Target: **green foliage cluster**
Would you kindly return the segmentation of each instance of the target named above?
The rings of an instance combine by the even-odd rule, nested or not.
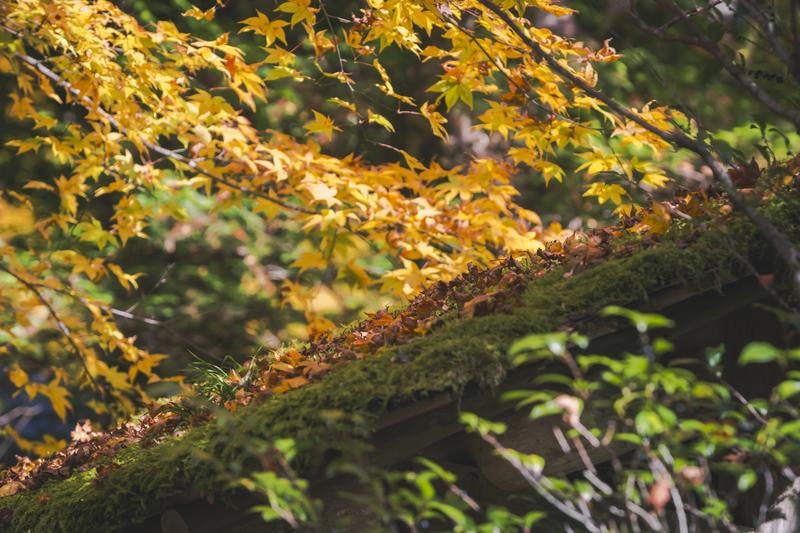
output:
[[[458,485],[457,475],[422,457],[414,470],[386,472],[382,476],[383,492],[356,500],[376,510],[375,530],[389,530],[401,524],[409,530],[442,530],[462,532],[531,531],[533,527],[554,528],[566,523],[585,531],[700,531],[721,527],[733,531],[744,521],[763,523],[769,506],[746,506],[756,493],[760,502],[768,502],[795,478],[791,468],[800,463],[800,412],[797,401],[800,370],[788,371],[787,379],[776,386],[769,397],[747,400],[723,378],[718,356],[722,347],[707,352],[707,360],[675,357],[671,343],[662,337],[650,337],[654,330],[673,327],[673,321],[661,316],[610,305],[601,314],[626,318],[642,337],[641,352],[615,357],[592,354],[587,337],[574,333],[559,332],[528,335],[512,344],[508,356],[513,366],[550,361],[564,371],[536,376],[536,389],[508,391],[503,397],[529,412],[530,420],[556,415],[563,417],[566,428],[562,434],[566,454],[571,443],[582,442],[585,463],[582,471],[569,477],[542,475],[547,461],[534,453],[507,448],[500,443],[507,427],[464,412],[460,418],[467,430],[478,434],[523,476],[535,498],[520,496],[526,502],[513,511],[502,506],[478,503]],[[256,474],[261,483],[253,491],[265,495],[271,506],[267,519],[286,518],[296,526],[314,500],[307,492],[282,492],[290,480]],[[777,363],[798,368],[800,349],[779,349],[768,343],[754,341],[745,347],[738,359],[740,365]],[[612,466],[592,464],[592,449],[610,453]]]

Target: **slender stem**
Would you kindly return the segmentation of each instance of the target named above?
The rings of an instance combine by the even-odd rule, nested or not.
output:
[[[603,92],[592,87],[549,54],[525,32],[523,28],[504,10],[491,0],[478,0],[478,2],[498,17],[530,48],[531,52],[545,61],[552,71],[560,77],[606,105],[616,114],[633,122],[647,131],[680,148],[684,148],[696,153],[711,170],[715,180],[727,194],[733,205],[747,216],[769,242],[790,270],[794,289],[800,297],[800,253],[791,241],[764,217],[739,194],[726,169],[712,154],[704,143],[691,138],[679,130],[664,130],[646,120]]]
[[[775,23],[768,18],[762,7],[757,6],[750,0],[740,0],[742,4],[761,27],[764,33],[766,39],[776,56],[783,62],[796,80],[800,81],[800,66],[792,59],[790,54],[782,41],[775,31]]]
[[[482,434],[481,437],[510,463],[517,470],[542,498],[559,511],[568,517],[582,524],[586,529],[592,533],[599,533],[603,530],[598,525],[591,521],[591,517],[580,512],[568,501],[561,501],[544,486],[541,481],[539,476],[535,474],[514,455],[503,455],[507,450],[495,437],[489,434]]]
[[[786,108],[755,82],[753,78],[743,69],[735,65],[726,55],[715,42],[711,40],[701,28],[692,20],[687,17],[686,22],[695,34],[694,42],[713,56],[738,83],[744,87],[758,100],[771,111],[785,118],[793,123],[798,130],[800,130],[800,112]],[[673,0],[670,4],[673,10],[679,13],[683,12],[679,5]]]
[[[0,263],[0,269],[10,275],[23,285],[36,296],[39,301],[44,305],[48,312],[56,323],[58,328],[62,333],[72,347],[81,363],[84,371],[91,384],[93,389],[98,392],[104,393],[103,389],[99,385],[90,371],[83,353],[83,351],[67,325],[63,321],[55,309],[35,285],[20,275],[8,268],[4,265]]]

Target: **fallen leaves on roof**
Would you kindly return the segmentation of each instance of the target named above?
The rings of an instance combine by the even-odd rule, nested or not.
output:
[[[223,404],[229,411],[317,382],[341,364],[368,357],[384,347],[402,345],[439,327],[449,320],[475,317],[510,311],[529,282],[557,268],[563,269],[565,278],[611,257],[625,257],[649,246],[658,240],[675,214],[681,218],[715,218],[729,216],[728,204],[704,192],[683,192],[669,202],[655,202],[650,209],[631,213],[614,226],[585,232],[577,232],[565,240],[548,243],[544,249],[516,257],[509,257],[490,268],[480,269],[473,265],[461,276],[449,282],[440,281],[428,287],[405,307],[397,311],[379,310],[354,326],[336,333],[320,335],[302,348],[285,349],[255,363],[255,375],[247,379],[232,370],[227,379],[238,386],[234,397]],[[101,463],[96,481],[101,484],[106,470],[114,467],[108,460],[121,448],[133,444],[152,445],[184,428],[211,418],[210,411],[195,413],[188,420],[179,408],[181,400],[151,408],[148,413],[107,432],[96,432],[86,423],[80,423],[73,432],[71,444],[47,458],[35,460],[19,456],[17,464],[0,473],[0,497],[11,495],[53,479],[62,479]],[[632,234],[640,235],[638,239],[622,238]],[[693,237],[689,234],[682,238],[691,241]]]

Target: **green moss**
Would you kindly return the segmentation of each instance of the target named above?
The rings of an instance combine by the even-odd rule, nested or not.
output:
[[[12,510],[11,531],[82,531],[102,527],[105,532],[142,520],[170,506],[169,499],[179,495],[217,493],[226,486],[219,481],[219,467],[247,472],[248,447],[255,439],[294,438],[298,444],[301,470],[308,473],[333,449],[354,449],[370,434],[378,417],[392,405],[406,403],[437,391],[462,389],[471,382],[490,387],[499,384],[504,374],[504,354],[512,340],[528,333],[556,330],[574,313],[591,313],[609,304],[630,305],[661,288],[732,274],[747,274],[747,268],[731,253],[730,242],[736,242],[738,254],[757,262],[775,262],[767,244],[745,220],[732,219],[722,231],[704,231],[686,247],[683,243],[691,229],[676,229],[658,245],[623,259],[614,259],[567,278],[555,271],[529,284],[512,313],[453,320],[428,335],[404,345],[386,347],[372,357],[342,366],[322,381],[227,415],[152,447],[132,446],[108,461],[113,465],[98,482],[95,469],[13,496],[0,499],[0,507]],[[766,209],[768,216],[796,241],[800,234],[798,213],[778,202]]]

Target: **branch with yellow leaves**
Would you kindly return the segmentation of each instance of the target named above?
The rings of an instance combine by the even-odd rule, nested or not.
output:
[[[33,293],[40,302],[44,305],[51,317],[55,322],[57,327],[75,352],[92,387],[95,391],[104,394],[104,390],[97,382],[87,366],[86,360],[83,351],[69,328],[60,317],[60,316],[53,306],[42,293],[36,285],[4,265],[0,263],[0,270],[10,275],[28,290]]]
[[[313,214],[316,212],[300,206],[289,204],[262,191],[248,188],[200,167],[196,159],[187,157],[180,153],[145,139],[140,139],[143,145],[152,152],[180,165],[184,166],[216,183],[245,194],[260,198],[288,210],[306,214]],[[41,60],[23,53],[18,52],[14,55],[30,67],[53,82],[73,96],[87,109],[98,114],[102,119],[108,122],[115,131],[129,137],[130,133],[123,127],[117,119],[89,97],[81,93],[78,89],[48,66]],[[4,25],[0,25],[2,29],[20,39],[20,33]]]
[[[187,157],[180,153],[147,140],[141,139],[142,144],[149,150],[174,163],[185,166],[217,183],[246,195],[249,195],[260,198],[291,211],[309,215],[317,214],[316,211],[288,203],[272,196],[262,191],[248,188],[202,168],[195,159]],[[96,113],[111,125],[114,130],[126,136],[130,136],[128,131],[124,128],[114,116],[90,98],[84,95],[69,82],[40,60],[26,54],[16,53],[17,57],[26,64],[56,84],[79,100],[85,108]],[[20,38],[19,33],[1,24],[0,28]],[[359,230],[352,233],[366,237],[364,233]],[[433,241],[439,240],[434,236]]]
[[[734,206],[749,218],[789,269],[795,293],[800,297],[800,251],[782,232],[739,194],[726,168],[712,153],[706,144],[690,137],[680,130],[667,131],[649,122],[605,93],[591,86],[548,53],[536,42],[508,12],[500,7],[492,0],[476,0],[506,24],[513,33],[517,35],[533,54],[543,59],[554,73],[563,80],[580,89],[590,96],[602,102],[615,114],[632,122],[674,146],[692,151],[711,169],[715,181],[725,192]]]
[[[76,302],[86,307],[95,306],[101,309],[110,315],[161,329],[190,348],[195,352],[204,356],[210,359],[223,360],[220,356],[210,352],[187,337],[163,321],[149,317],[136,315],[129,310],[122,310],[98,301],[91,301],[70,289],[62,287],[55,287],[38,282],[27,280],[26,286],[36,288],[46,289],[67,297]],[[0,265],[0,269],[8,271],[3,265]]]

